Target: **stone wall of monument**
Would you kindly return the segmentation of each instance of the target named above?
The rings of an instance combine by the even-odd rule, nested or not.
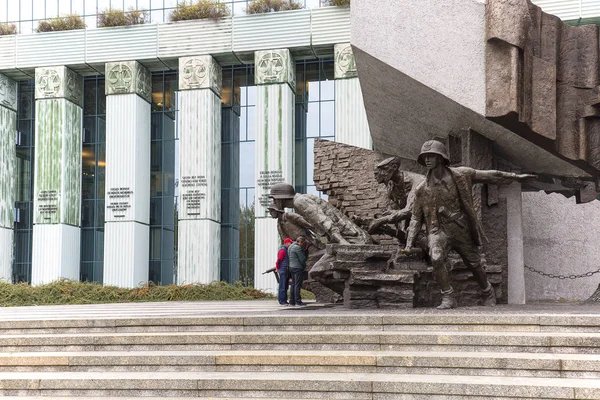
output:
[[[525,265],[549,274],[560,275],[577,275],[600,269],[600,201],[597,200],[586,204],[576,204],[575,197],[567,198],[559,194],[546,194],[542,192],[523,192],[523,228]],[[582,279],[563,279],[551,278],[532,272],[526,268],[525,273],[526,292],[527,300],[584,300],[594,293],[600,282],[600,273]]]

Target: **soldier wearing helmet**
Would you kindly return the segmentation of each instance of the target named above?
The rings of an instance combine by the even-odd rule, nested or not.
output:
[[[457,303],[445,263],[449,251],[454,250],[459,254],[481,288],[484,306],[494,306],[496,302],[495,293],[485,274],[479,249],[486,241],[480,222],[477,218],[473,202],[472,185],[476,183],[486,183],[501,184],[537,178],[535,175],[510,173],[501,171],[485,171],[464,167],[451,168],[445,145],[437,140],[431,140],[424,143],[417,161],[428,169],[427,177],[417,188],[404,252],[410,252],[416,236],[424,225],[426,230],[430,258],[433,265],[435,278],[442,291],[442,303],[438,308],[443,309],[456,308]]]

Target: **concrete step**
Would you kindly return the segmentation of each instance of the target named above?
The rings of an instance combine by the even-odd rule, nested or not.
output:
[[[10,352],[65,351],[177,351],[220,350],[341,350],[387,351],[469,351],[556,353],[577,353],[600,354],[600,333],[588,332],[496,332],[410,331],[352,331],[344,332],[336,331],[260,332],[169,332],[147,333],[98,333],[76,334],[34,335],[8,335],[0,336],[0,351]]]
[[[67,371],[71,372],[102,371],[155,371],[266,372],[333,372],[377,373],[478,375],[501,376],[521,376],[600,379],[600,355],[572,354],[466,352],[429,352],[321,351],[292,351],[237,351],[107,352],[52,352],[0,354],[0,372],[50,372]]]
[[[287,313],[277,309],[279,315],[261,316],[187,316],[156,318],[152,317],[138,318],[111,318],[90,316],[74,319],[26,319],[0,320],[0,335],[21,334],[91,333],[161,332],[166,331],[176,332],[195,331],[305,331],[320,330],[343,331],[353,330],[386,331],[398,330],[465,331],[484,331],[549,332],[600,332],[600,316],[592,315],[544,315],[502,314],[487,313],[481,314],[454,314],[450,311],[431,314],[404,313],[389,315],[348,315],[342,314],[302,315],[305,309],[291,310]],[[31,317],[39,317],[35,314]]]
[[[239,398],[320,399],[393,399],[442,398],[467,398],[473,400],[489,397],[499,399],[515,398],[538,399],[600,399],[600,381],[591,379],[565,379],[525,377],[492,377],[449,375],[413,375],[401,374],[319,373],[221,372],[189,372],[74,372],[67,374],[60,372],[32,372],[28,373],[4,372],[0,374],[0,396],[109,397],[139,398],[144,397],[177,397]]]

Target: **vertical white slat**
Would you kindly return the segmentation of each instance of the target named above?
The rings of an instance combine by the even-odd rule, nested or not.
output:
[[[178,227],[178,270],[177,285],[203,283],[205,284],[220,280],[220,254],[221,226],[218,222],[206,220],[180,220]]]
[[[335,141],[367,149],[372,149],[372,142],[365,108],[362,95],[359,78],[350,78],[348,79],[339,79],[335,81],[335,91],[336,95],[335,108]]]

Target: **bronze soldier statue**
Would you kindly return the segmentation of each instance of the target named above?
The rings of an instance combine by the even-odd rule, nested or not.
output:
[[[482,291],[484,306],[495,306],[496,302],[495,292],[487,279],[482,263],[482,259],[479,249],[484,243],[485,238],[480,222],[477,218],[473,202],[472,187],[473,183],[490,183],[499,184],[538,178],[534,175],[511,173],[493,170],[485,171],[464,167],[448,168],[449,160],[445,145],[439,141],[431,140],[424,143],[417,161],[428,169],[427,177],[417,188],[404,252],[410,253],[414,240],[424,224],[426,229],[429,254],[434,270],[434,276],[442,291],[442,302],[438,309],[449,309],[458,307],[445,263],[449,250],[455,250],[473,274]]]

